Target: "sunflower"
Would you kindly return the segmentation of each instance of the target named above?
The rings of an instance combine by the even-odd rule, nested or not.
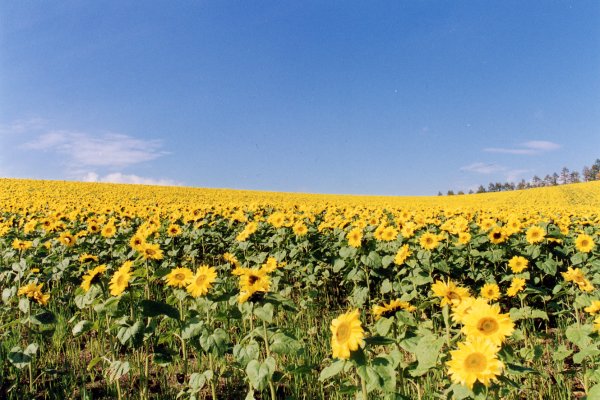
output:
[[[504,229],[501,228],[496,226],[490,231],[488,235],[490,242],[494,244],[498,244],[502,243],[507,240],[507,235]]]
[[[191,281],[194,275],[190,269],[183,267],[177,267],[179,268],[174,268],[171,272],[164,277],[166,282],[167,286],[171,286],[181,288],[186,287]]]
[[[223,256],[224,260],[231,264],[232,265],[237,268],[239,268],[241,265],[237,258],[232,253],[226,252]]]
[[[240,295],[238,300],[240,304],[247,302],[255,293],[265,293],[269,291],[271,283],[269,275],[263,270],[258,270],[246,268],[241,268],[238,274],[239,276]]]
[[[381,231],[380,239],[383,241],[391,241],[396,239],[398,235],[398,231],[393,227],[389,226],[385,228],[384,228],[382,232]]]
[[[32,247],[33,242],[31,241],[23,241],[18,239],[14,239],[12,243],[12,248],[16,250],[23,251],[28,249]]]
[[[464,318],[464,325],[462,330],[468,338],[480,337],[488,340],[497,345],[501,345],[506,337],[510,336],[514,330],[514,324],[508,314],[501,314],[499,305],[495,304],[489,305],[485,299],[480,298],[475,300],[470,311]]]
[[[496,300],[500,298],[500,290],[497,284],[493,283],[487,283],[482,287],[480,291],[480,295],[484,298],[490,300]]]
[[[31,298],[43,306],[47,305],[50,295],[48,294],[43,294],[42,289],[43,283],[38,284],[37,286],[34,282],[30,282],[30,283],[20,288],[17,295],[25,295],[29,298]]]
[[[452,319],[456,322],[463,323],[465,316],[470,312],[473,305],[476,299],[469,296],[470,297],[463,298],[461,302],[457,305],[452,308]]]
[[[75,243],[75,237],[68,232],[64,232],[60,234],[58,239],[60,243],[61,243],[66,246],[69,247],[73,246]]]
[[[112,296],[117,296],[121,294],[128,286],[131,279],[131,273],[132,261],[126,261],[113,275],[110,281],[109,289]]]
[[[592,315],[594,315],[600,311],[600,300],[593,300],[590,306],[583,308],[585,309],[583,310]]]
[[[276,270],[278,266],[277,261],[274,257],[269,257],[265,263],[261,266],[260,270],[267,273],[271,273]]]
[[[513,273],[519,273],[526,269],[528,265],[528,260],[525,258],[521,256],[514,256],[509,260],[508,265]]]
[[[379,320],[383,315],[383,317],[388,316],[394,313],[398,310],[414,311],[417,308],[409,304],[411,303],[397,299],[381,306],[377,305],[373,306],[373,315],[375,316],[375,320]]]
[[[518,293],[524,289],[525,285],[525,279],[516,277],[514,277],[511,282],[511,284],[506,293],[508,297],[514,297]]]
[[[303,236],[307,234],[308,230],[308,229],[304,223],[302,222],[298,222],[294,225],[293,230],[294,234],[298,236]]]
[[[464,385],[471,389],[477,380],[487,387],[496,377],[502,373],[504,365],[497,357],[498,347],[489,341],[481,338],[473,338],[464,342],[458,344],[458,349],[450,352],[451,360],[447,362],[448,372],[451,378],[452,382]]]
[[[580,234],[576,239],[575,244],[576,248],[578,251],[588,253],[594,249],[595,245],[595,244],[592,237],[586,234]]]
[[[98,256],[92,255],[86,253],[79,256],[79,262],[84,263],[91,261],[96,261],[96,263],[99,259]]]
[[[146,243],[143,247],[141,252],[144,259],[150,259],[159,260],[163,258],[163,254],[161,249],[160,248],[159,244]]]
[[[600,332],[600,316],[599,316],[595,318],[594,323],[594,328],[595,330]]]
[[[394,263],[397,265],[402,265],[411,254],[411,252],[408,245],[406,244],[399,248],[396,254],[394,259]]]
[[[433,250],[434,249],[438,246],[439,242],[439,236],[429,232],[422,234],[419,240],[420,245],[425,249],[429,250]]]
[[[212,267],[205,265],[201,265],[197,270],[195,274],[191,279],[186,289],[188,293],[195,298],[201,296],[206,295],[217,277],[216,269]]]
[[[173,237],[179,236],[181,233],[181,228],[178,226],[180,225],[172,224],[167,228],[167,232],[168,236]]]
[[[362,236],[363,238],[362,230],[359,228],[353,228],[346,236],[346,237],[348,241],[348,245],[352,247],[357,248],[361,246]]]
[[[341,359],[346,359],[350,358],[350,352],[358,349],[364,343],[363,339],[365,335],[359,318],[360,314],[358,309],[355,309],[339,316],[331,322],[330,329],[332,334],[331,343],[333,357]]]
[[[135,233],[131,238],[129,242],[130,247],[135,250],[141,252],[142,252],[146,244],[146,240],[144,236],[139,233]]]
[[[101,235],[106,238],[108,238],[112,237],[116,234],[116,230],[115,226],[111,223],[110,223],[106,225],[105,225],[101,231]]]
[[[83,276],[82,280],[81,287],[85,292],[89,291],[92,284],[97,283],[100,274],[106,271],[106,265],[100,265],[90,270]]]
[[[466,232],[460,232],[458,235],[458,243],[462,245],[465,245],[469,243],[471,239],[471,237],[470,233]]]
[[[529,244],[533,244],[542,242],[544,240],[545,236],[545,230],[542,228],[538,226],[531,226],[526,232],[526,239]]]
[[[447,283],[438,280],[433,284],[431,288],[435,295],[442,298],[440,306],[443,306],[449,304],[453,306],[457,306],[465,298],[469,297],[469,289],[458,286],[449,279]]]

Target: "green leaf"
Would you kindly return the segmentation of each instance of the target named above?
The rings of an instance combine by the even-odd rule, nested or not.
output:
[[[389,279],[386,278],[381,284],[380,293],[383,294],[389,293],[393,289],[392,284]]]
[[[191,392],[191,394],[199,392],[205,385],[206,383],[206,378],[204,374],[202,373],[192,373],[190,376],[189,381],[189,385]]]
[[[265,361],[261,363],[256,360],[251,360],[248,364],[246,368],[246,373],[248,377],[250,382],[255,389],[259,390],[263,390],[267,386],[273,375],[275,371],[276,363],[273,357],[267,357]]]
[[[193,318],[186,320],[182,328],[182,339],[187,340],[197,336],[202,332],[203,323],[204,322],[197,317],[193,317]]]
[[[227,347],[228,336],[226,332],[221,328],[216,328],[211,335],[206,329],[202,334],[199,340],[200,345],[205,351],[210,352],[216,355],[223,354]]]
[[[268,323],[272,323],[273,320],[274,308],[273,304],[269,303],[266,303],[261,306],[255,306],[254,309],[254,315],[255,315],[260,319]]]
[[[117,380],[121,377],[128,373],[130,369],[130,365],[126,360],[125,362],[119,361],[112,361],[108,369],[108,379],[111,383]]]
[[[243,346],[243,345],[236,344],[233,350],[233,354],[236,359],[242,366],[246,366],[252,359],[257,359],[260,353],[260,349],[259,344],[255,341],[250,341],[247,345]]]
[[[410,372],[412,376],[419,376],[424,374],[431,368],[435,367],[443,345],[444,343],[444,338],[435,336],[433,333],[422,337],[419,341],[416,347],[415,352],[418,364],[416,368]]]
[[[593,386],[587,391],[587,400],[599,400],[600,398],[600,384],[597,384]]]
[[[564,345],[560,345],[557,349],[553,351],[553,357],[552,355],[553,360],[557,362],[561,362],[562,361],[573,353],[573,351],[569,349]]]
[[[339,359],[335,361],[330,365],[322,370],[319,377],[319,381],[323,382],[324,381],[340,373],[343,369],[346,362],[347,361]]]
[[[282,332],[277,332],[271,336],[271,342],[270,347],[271,351],[277,354],[297,355],[302,348],[302,344],[294,338]]]
[[[73,337],[77,337],[90,330],[91,330],[94,325],[92,322],[85,320],[81,320],[73,327],[72,331]]]
[[[21,369],[25,367],[31,363],[32,359],[31,355],[27,354],[21,350],[20,346],[15,346],[9,351],[8,358],[11,363],[12,364],[19,369]]]
[[[137,321],[132,325],[128,325],[120,328],[117,334],[117,338],[118,338],[122,345],[126,345],[130,340],[134,347],[141,345],[143,339],[144,329],[144,325],[141,321]]]
[[[581,364],[586,358],[590,357],[594,357],[600,354],[600,350],[598,348],[594,347],[587,347],[583,348],[577,353],[573,355],[573,362],[579,364]]]
[[[375,325],[375,329],[378,334],[382,336],[386,336],[390,330],[394,322],[394,318],[388,318],[382,317],[377,321]]]
[[[156,317],[160,315],[164,315],[174,319],[179,320],[179,311],[174,307],[170,305],[163,302],[154,301],[150,300],[144,300],[141,302],[142,310],[142,315],[146,317]]]
[[[382,259],[380,255],[375,251],[371,251],[364,261],[363,261],[366,266],[376,269],[382,266]]]
[[[344,260],[340,259],[336,259],[334,262],[333,267],[333,271],[334,273],[338,273],[344,268],[346,264]]]
[[[49,311],[45,311],[30,317],[31,322],[37,325],[48,325],[53,323],[57,320],[56,319],[53,313]]]

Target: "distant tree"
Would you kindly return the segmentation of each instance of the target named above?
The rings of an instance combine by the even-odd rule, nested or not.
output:
[[[580,181],[580,175],[578,171],[573,171],[570,173],[569,182],[572,183],[579,183]]]
[[[482,185],[480,185],[477,190],[476,193],[485,193],[486,191],[485,187]]]
[[[570,183],[570,172],[568,168],[567,167],[563,167],[560,174],[559,180],[560,184],[566,184]]]
[[[473,190],[471,188],[468,193],[469,194],[474,194]]]
[[[594,180],[593,173],[591,169],[587,166],[584,166],[582,172],[583,180],[584,182],[588,182]]]
[[[456,193],[459,195],[464,195],[464,191],[461,190]]]
[[[448,190],[447,195],[450,196],[454,195],[454,191],[452,190]]]
[[[441,191],[438,191],[438,194],[436,195],[441,196],[443,195]]]
[[[600,180],[600,159],[596,159],[595,163],[594,163],[590,169],[591,173],[591,179],[589,180]]]
[[[534,177],[532,179],[532,187],[541,187],[543,182],[541,178],[536,175],[534,175]]]
[[[522,190],[527,188],[527,182],[523,179],[517,184],[516,189],[518,190]]]
[[[559,176],[555,171],[551,176],[551,184],[554,186],[558,185]]]
[[[490,192],[494,192],[496,191],[496,187],[494,183],[490,182],[488,185],[488,187],[487,191]]]

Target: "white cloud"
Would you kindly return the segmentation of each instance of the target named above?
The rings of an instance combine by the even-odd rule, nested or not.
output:
[[[477,162],[460,168],[461,171],[465,171],[478,173],[483,174],[490,174],[506,170],[506,168],[502,166],[496,164],[488,163]]]
[[[507,174],[506,181],[511,182],[515,182],[520,179],[522,175],[532,172],[532,170],[528,169],[515,169],[507,171]]]
[[[39,118],[28,118],[14,121],[9,124],[0,124],[0,135],[14,135],[21,134],[33,131],[38,131],[46,126],[46,120]]]
[[[517,148],[500,148],[494,147],[484,148],[484,152],[497,153],[513,154],[522,155],[533,155],[555,150],[559,149],[562,145],[548,141],[529,141],[521,143]]]
[[[99,136],[94,136],[84,133],[69,131],[51,131],[38,136],[35,140],[26,143],[21,147],[31,150],[38,150],[54,152],[64,157],[67,163],[75,167],[111,167],[120,168],[155,159],[168,153],[159,150],[162,142],[158,140],[141,140],[127,135],[110,133]]]
[[[86,182],[95,182],[114,183],[137,184],[149,185],[170,186],[182,186],[183,183],[167,179],[159,179],[144,177],[132,174],[124,174],[120,172],[112,173],[106,175],[102,177],[94,172],[89,172],[83,176],[82,180]]]

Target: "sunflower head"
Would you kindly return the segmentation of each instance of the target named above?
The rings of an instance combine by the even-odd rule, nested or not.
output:
[[[365,343],[363,341],[365,335],[359,318],[360,314],[358,309],[355,309],[339,316],[331,322],[330,329],[332,334],[331,343],[333,357],[341,359],[346,359],[350,358],[350,352],[356,350]]]
[[[458,349],[450,352],[451,360],[447,362],[448,372],[452,381],[466,386],[471,390],[476,381],[478,381],[487,387],[497,376],[501,374],[504,367],[503,362],[497,359],[498,346],[485,339],[479,338],[473,338],[458,344]]]

